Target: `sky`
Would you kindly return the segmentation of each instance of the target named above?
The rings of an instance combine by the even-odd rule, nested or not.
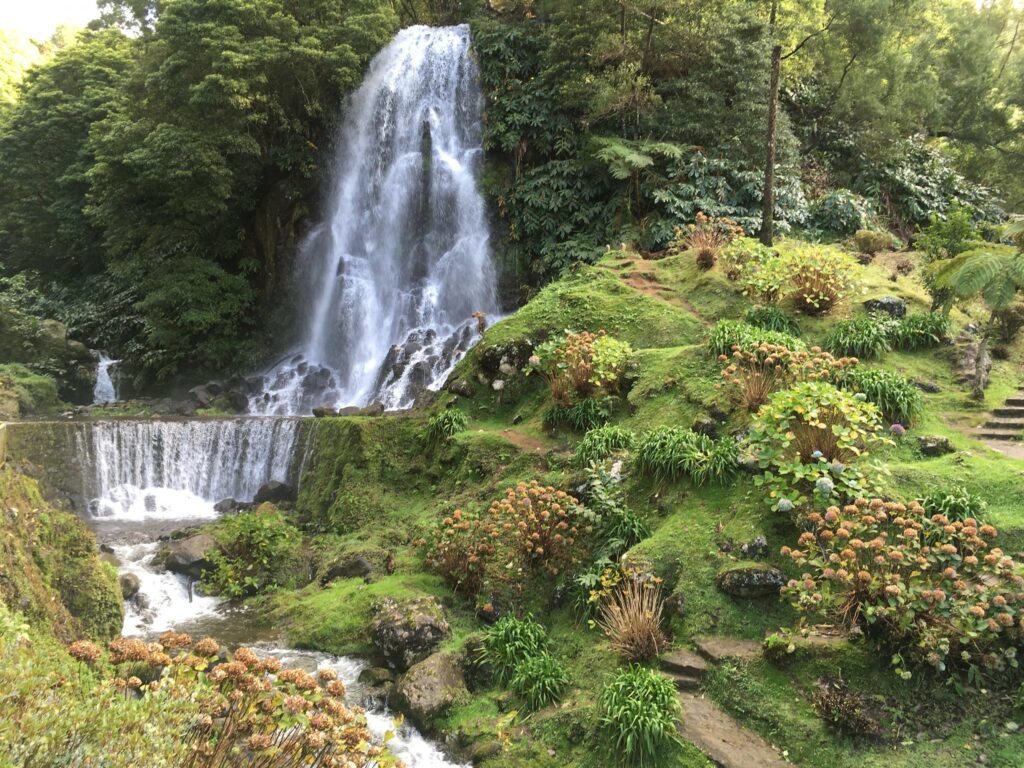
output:
[[[65,23],[77,26],[83,26],[99,14],[94,0],[0,0],[0,29],[11,30],[29,38],[40,39],[49,38],[59,24]]]

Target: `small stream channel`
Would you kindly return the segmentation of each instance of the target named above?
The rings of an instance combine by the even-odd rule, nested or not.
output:
[[[361,659],[290,649],[273,629],[262,624],[252,612],[229,606],[217,598],[191,593],[185,577],[156,568],[151,564],[161,538],[183,527],[210,522],[219,516],[213,505],[224,497],[248,502],[263,483],[272,480],[296,483],[301,470],[301,420],[282,418],[241,418],[233,419],[161,421],[101,421],[85,424],[73,432],[87,505],[86,517],[101,545],[117,557],[121,570],[139,577],[139,594],[127,602],[123,634],[152,638],[170,628],[198,637],[211,636],[232,648],[242,645],[279,657],[288,666],[300,666],[310,671],[323,667],[333,668],[345,683],[352,701],[366,706],[369,726],[381,739],[388,730],[396,731],[387,748],[410,768],[458,768],[441,750],[405,722],[395,729],[392,713],[367,694],[358,677],[366,663]]]

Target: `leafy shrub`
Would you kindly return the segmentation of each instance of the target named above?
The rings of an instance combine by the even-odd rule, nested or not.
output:
[[[430,442],[436,445],[448,443],[454,436],[468,427],[469,419],[465,412],[461,409],[452,407],[444,409],[430,418],[427,424],[427,435]]]
[[[31,749],[25,738],[27,720],[47,717],[45,710],[52,710],[60,722],[46,734],[45,746],[34,745],[47,764],[80,765],[90,763],[114,766],[169,765],[193,768],[268,765],[285,768],[313,765],[350,765],[365,768],[393,762],[369,727],[363,710],[345,703],[345,686],[329,667],[312,674],[300,669],[284,669],[277,658],[258,656],[251,648],[238,648],[227,662],[219,658],[221,644],[207,637],[194,643],[188,635],[166,631],[156,643],[134,638],[115,638],[105,652],[88,641],[74,642],[66,649],[78,671],[70,669],[58,700],[46,695],[52,681],[30,696],[7,697],[9,702],[21,698],[19,738],[6,744]],[[81,701],[70,707],[75,687]],[[36,763],[29,751],[23,765]]]
[[[954,205],[943,217],[934,211],[929,216],[929,225],[920,231],[915,239],[915,247],[926,254],[927,261],[951,258],[972,247],[972,243],[979,238],[970,210],[960,205]]]
[[[935,488],[931,490],[919,501],[926,514],[931,516],[942,515],[952,521],[963,521],[969,518],[979,519],[984,515],[987,505],[983,499],[960,485],[953,485],[945,488]]]
[[[923,400],[920,390],[903,375],[893,370],[854,368],[843,373],[841,380],[842,388],[855,392],[863,393],[868,401],[878,406],[885,420],[905,425],[912,425],[920,416],[923,409]]]
[[[584,399],[599,393],[612,394],[618,392],[618,386],[632,352],[629,344],[610,337],[602,330],[597,333],[583,332],[569,332],[536,347],[535,353],[530,359],[530,370],[537,370],[548,384],[555,404],[564,407],[570,407],[575,399]]]
[[[859,251],[866,254],[874,255],[882,251],[893,247],[893,236],[888,232],[860,229],[854,234],[854,241]]]
[[[618,672],[613,680],[602,691],[599,704],[601,724],[606,727],[622,760],[640,766],[657,764],[667,751],[680,744],[677,727],[682,714],[674,684],[670,679],[650,669],[638,666],[631,666]]]
[[[542,653],[528,656],[516,665],[508,685],[511,690],[524,698],[530,710],[536,710],[559,701],[569,683],[569,679],[564,665],[550,654]]]
[[[851,356],[863,359],[874,359],[891,350],[890,332],[894,324],[892,320],[870,315],[839,321],[827,336],[824,343],[826,347],[835,354]]]
[[[913,351],[931,348],[939,345],[949,332],[950,322],[946,314],[938,312],[912,313],[888,325],[888,336],[894,349]]]
[[[791,388],[774,393],[756,415],[749,433],[748,446],[765,475],[754,478],[755,485],[766,488],[776,510],[790,514],[812,499],[820,503],[857,497],[874,488],[883,471],[880,467],[867,464],[866,460],[872,448],[892,442],[882,434],[879,408],[862,396],[845,392],[826,382],[805,380]]]
[[[837,359],[815,347],[811,352],[793,352],[784,347],[767,344],[763,344],[753,348],[745,349],[737,345],[733,347],[731,356],[721,355],[719,359],[728,364],[721,373],[724,382],[740,388],[742,405],[748,410],[755,411],[766,401],[771,393],[793,382],[803,380],[819,380],[833,378],[846,367],[856,364],[856,360],[845,358]]]
[[[457,589],[473,596],[487,589],[514,602],[528,591],[528,581],[538,593],[550,587],[557,577],[571,569],[587,555],[587,549],[581,537],[593,530],[577,500],[562,491],[531,481],[507,489],[503,498],[494,501],[484,515],[478,516],[457,510],[440,522],[428,538],[418,540],[417,544],[425,549],[425,563]]]
[[[576,446],[574,457],[574,461],[578,467],[587,467],[593,463],[600,462],[617,452],[630,450],[635,443],[636,437],[634,432],[625,428],[613,425],[606,425],[593,428],[587,431],[583,438]]]
[[[813,226],[819,229],[839,234],[850,234],[865,227],[871,212],[871,205],[865,198],[847,189],[836,189],[830,191],[813,205],[811,211],[811,221]]]
[[[940,514],[929,517],[921,505],[859,498],[855,503],[807,516],[810,528],[801,535],[796,549],[782,549],[804,573],[803,579],[790,581],[784,592],[800,612],[817,616],[823,613],[849,627],[860,626],[869,634],[883,639],[894,652],[893,662],[902,678],[910,678],[913,665],[924,664],[940,672],[964,666],[976,681],[984,672],[995,673],[1017,666],[1016,653],[1024,629],[1021,590],[1024,580],[1013,560],[994,545],[997,529],[970,518],[956,522]]]
[[[504,684],[512,680],[517,668],[529,659],[544,655],[547,644],[545,628],[528,615],[521,619],[507,614],[486,630],[480,650],[481,656],[492,665],[497,682]]]
[[[775,254],[772,249],[762,244],[755,238],[742,237],[734,240],[725,247],[721,255],[721,260],[726,276],[731,280],[738,280],[745,272],[748,264],[764,264]],[[774,300],[778,296],[774,296],[769,300]]]
[[[650,530],[644,519],[626,507],[619,482],[608,473],[599,468],[587,470],[587,508],[595,517],[593,538],[595,543],[595,551],[599,558],[617,558],[624,552],[650,535]]]
[[[647,578],[626,578],[617,588],[605,597],[600,606],[597,623],[608,638],[612,649],[631,662],[648,661],[668,648],[668,640],[662,629],[662,602],[659,583]]]
[[[204,577],[204,584],[217,594],[234,599],[255,594],[291,584],[295,581],[301,542],[301,532],[290,523],[286,516],[271,504],[264,503],[253,511],[240,513],[226,518],[219,522],[213,533],[217,548],[211,552],[209,557],[213,567]]]
[[[709,483],[723,483],[736,473],[739,450],[736,441],[729,436],[718,441],[689,429],[674,427],[660,427],[639,438],[633,452],[634,466],[639,474],[664,482],[672,482],[688,477],[697,485]]]
[[[597,428],[606,423],[611,416],[614,399],[609,397],[594,397],[580,400],[569,406],[554,404],[545,410],[543,417],[544,424],[549,427],[563,426],[578,432],[585,432]]]
[[[769,331],[787,334],[795,337],[799,337],[799,327],[795,319],[779,307],[772,305],[765,306],[755,306],[747,310],[743,319],[748,324]]]
[[[857,286],[858,265],[849,255],[835,248],[814,247],[794,249],[786,252],[780,257],[782,280],[785,287],[784,296],[792,300],[798,310],[807,314],[827,314],[842,300],[853,292]]]
[[[764,344],[768,344],[785,347],[791,350],[801,350],[807,347],[800,339],[785,333],[764,329],[747,323],[734,320],[725,319],[719,321],[711,331],[708,343],[709,351],[715,355],[719,355],[731,353],[733,347],[750,348]]]

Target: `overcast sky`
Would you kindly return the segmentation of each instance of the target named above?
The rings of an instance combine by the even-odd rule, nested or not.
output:
[[[59,24],[68,23],[77,26],[83,26],[98,15],[95,0],[0,0],[0,29],[9,29],[35,39],[46,39],[53,33]]]

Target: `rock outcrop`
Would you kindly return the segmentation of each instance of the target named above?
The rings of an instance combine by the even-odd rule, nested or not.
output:
[[[376,615],[372,624],[372,638],[375,646],[389,667],[403,672],[429,656],[450,632],[450,627],[437,600],[431,596],[402,601],[386,598],[374,606]]]

